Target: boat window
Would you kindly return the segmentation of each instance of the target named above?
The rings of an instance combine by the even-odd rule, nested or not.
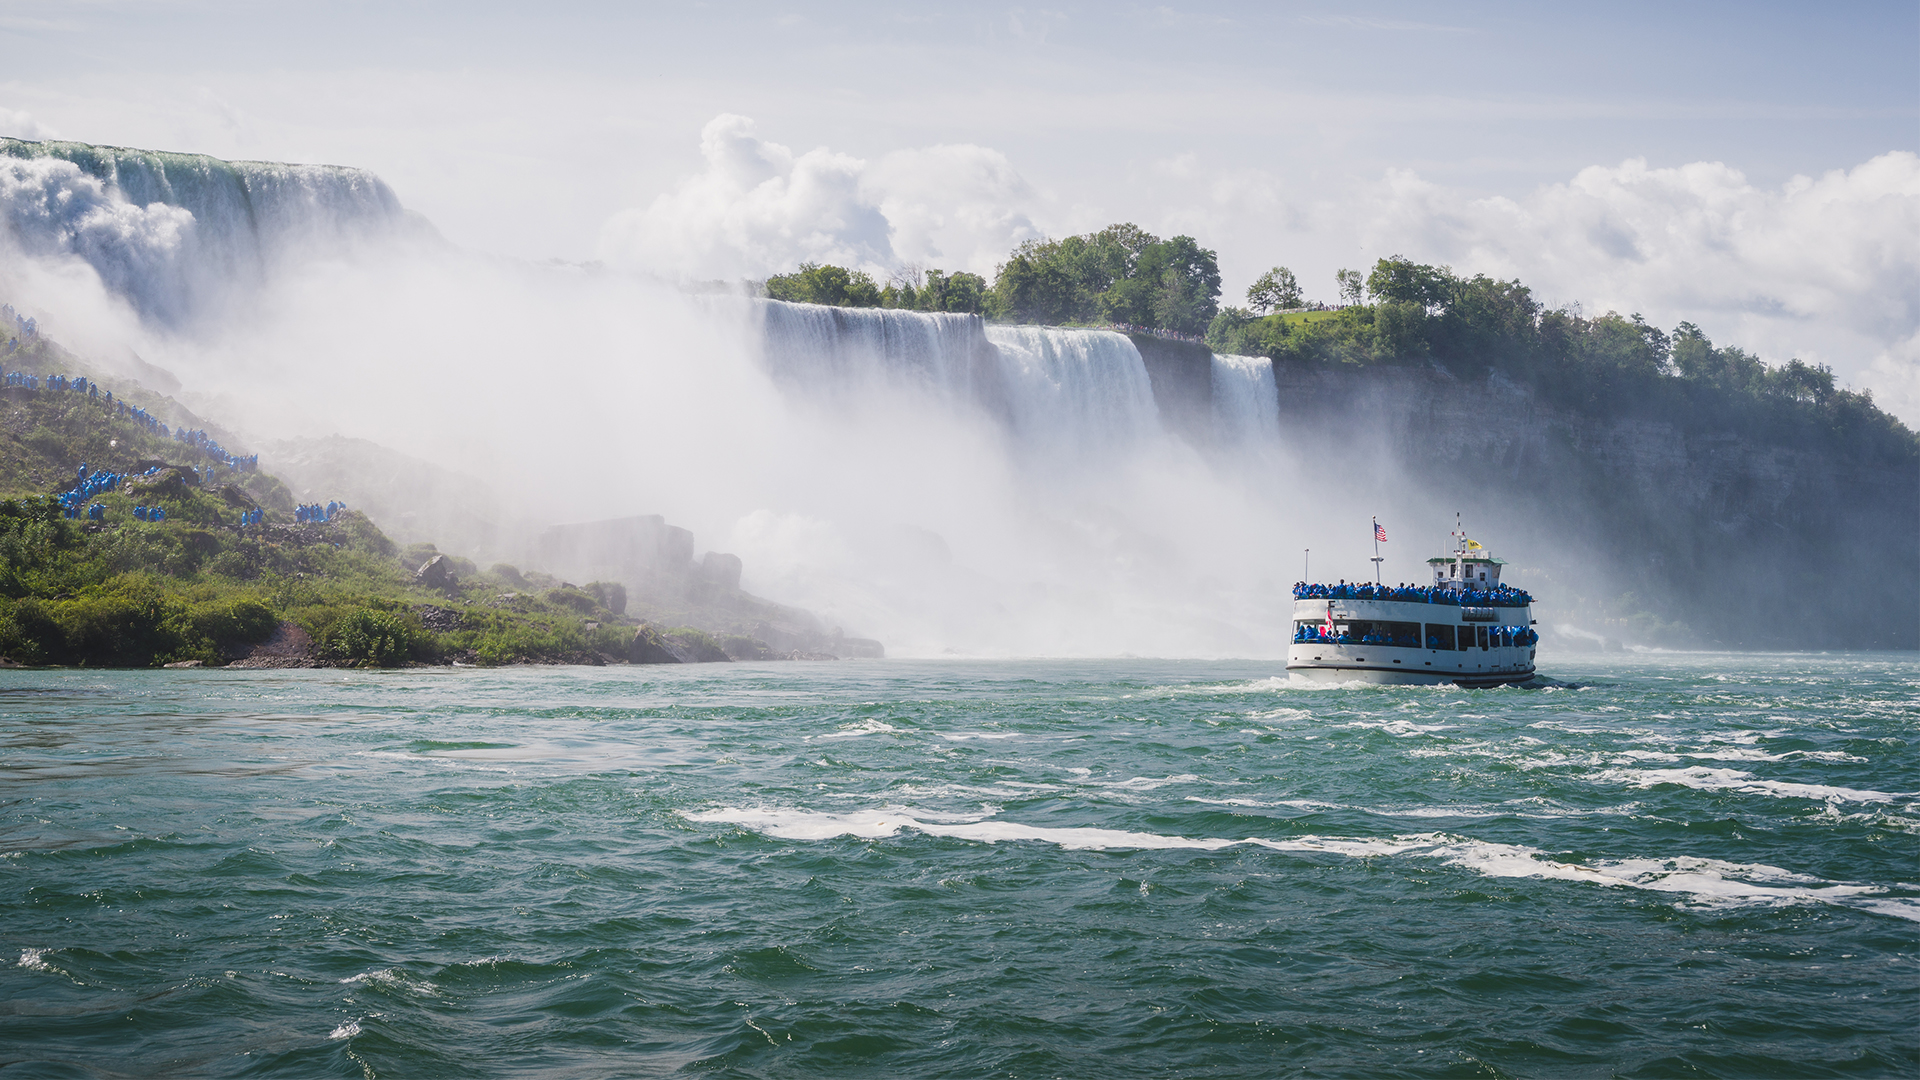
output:
[[[1458,648],[1462,650],[1468,649],[1474,646],[1475,639],[1473,631],[1474,627],[1462,625],[1455,628],[1457,634]]]
[[[1443,650],[1453,650],[1455,646],[1455,640],[1454,627],[1450,624],[1427,624],[1426,629],[1427,648]]]
[[[1478,647],[1484,650],[1489,647],[1489,627],[1482,625],[1475,628],[1477,631],[1477,641]]]

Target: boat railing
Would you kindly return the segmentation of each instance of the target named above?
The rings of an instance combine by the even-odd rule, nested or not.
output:
[[[1293,587],[1294,599],[1375,600],[1436,604],[1465,607],[1494,607],[1513,608],[1530,606],[1534,599],[1526,591],[1502,585],[1490,590],[1454,589],[1442,586],[1393,586],[1343,583],[1329,585],[1300,582]]]

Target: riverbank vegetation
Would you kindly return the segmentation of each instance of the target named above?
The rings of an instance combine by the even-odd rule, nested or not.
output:
[[[411,663],[601,662],[626,658],[636,629],[582,591],[554,582],[525,591],[510,586],[504,574],[446,575],[430,587],[408,565],[421,551],[401,552],[364,516],[350,510],[325,523],[236,526],[232,508],[220,494],[192,489],[170,472],[168,488],[135,496],[116,491],[103,496],[104,520],[70,520],[52,497],[0,500],[0,655],[13,663],[132,667],[195,662],[211,667],[236,661],[247,666],[394,666]],[[130,514],[136,496],[167,508],[165,521],[140,521]]]
[[[1638,415],[1673,421],[1687,428],[1731,427],[1771,442],[1842,444],[1872,460],[1908,464],[1920,458],[1920,437],[1874,404],[1870,394],[1837,386],[1832,370],[1795,359],[1772,365],[1738,347],[1717,347],[1700,327],[1685,321],[1669,333],[1634,314],[1585,315],[1577,306],[1547,308],[1523,282],[1456,273],[1396,256],[1378,260],[1368,274],[1345,268],[1334,276],[1339,305],[1310,303],[1294,273],[1277,265],[1254,282],[1244,307],[1221,307],[1217,254],[1184,235],[1165,240],[1124,222],[1090,234],[1022,243],[1001,263],[991,284],[974,275],[927,273],[922,290],[903,280],[881,288],[864,272],[814,264],[768,279],[762,292],[771,298],[854,306],[969,312],[1001,321],[1031,324],[1105,326],[1203,339],[1214,352],[1267,357],[1278,363],[1319,366],[1432,365],[1466,380],[1502,377],[1528,386],[1546,402],[1592,416]]]
[[[428,544],[399,550],[367,517],[348,508],[324,520],[300,521],[290,489],[270,474],[213,462],[201,447],[173,434],[201,422],[169,398],[128,384],[111,400],[76,358],[41,339],[8,355],[8,372],[39,368],[38,384],[0,387],[0,664],[141,667],[169,664],[265,666],[653,662],[730,658],[725,647],[690,627],[646,631],[625,613],[625,589],[613,583],[570,584],[502,564],[484,572],[466,560],[442,556]],[[58,495],[80,487],[80,466],[117,479],[75,507],[64,506]],[[89,391],[59,388],[43,375],[56,369],[87,378]],[[765,645],[742,638],[733,648],[743,656],[765,656]],[[134,401],[149,419],[135,419],[118,405]],[[641,636],[663,647],[655,653],[635,648]]]
[[[1208,327],[1207,342],[1218,352],[1265,356],[1277,362],[1316,365],[1434,365],[1467,380],[1503,377],[1528,386],[1543,400],[1589,416],[1640,415],[1673,421],[1688,429],[1726,425],[1771,442],[1847,443],[1857,453],[1888,461],[1913,461],[1920,448],[1914,432],[1873,404],[1870,394],[1839,387],[1830,368],[1794,360],[1772,366],[1738,347],[1717,347],[1699,327],[1686,321],[1668,333],[1635,314],[1587,316],[1576,308],[1545,308],[1521,281],[1455,275],[1449,268],[1423,265],[1398,257],[1379,260],[1365,279],[1366,302],[1323,311],[1288,311],[1262,316],[1235,307],[1222,310]]]

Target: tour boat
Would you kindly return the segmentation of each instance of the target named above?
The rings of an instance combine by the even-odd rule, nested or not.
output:
[[[1296,584],[1292,636],[1287,665],[1289,675],[1320,683],[1451,684],[1479,689],[1533,680],[1537,633],[1532,629],[1531,596],[1500,581],[1503,562],[1459,531],[1454,551],[1427,560],[1433,580],[1427,585],[1388,586],[1375,583]]]

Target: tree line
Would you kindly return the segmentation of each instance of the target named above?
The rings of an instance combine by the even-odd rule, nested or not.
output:
[[[761,294],[774,299],[845,306],[970,313],[1008,321],[1052,325],[1127,324],[1193,335],[1204,333],[1219,311],[1220,277],[1216,254],[1187,235],[1165,240],[1127,222],[1085,235],[1022,243],[998,269],[992,284],[976,273],[906,269],[883,286],[864,271],[806,262],[792,273],[771,276],[761,286]]]
[[[1888,459],[1907,461],[1920,454],[1920,437],[1874,405],[1870,394],[1837,387],[1831,368],[1795,360],[1774,366],[1737,347],[1717,347],[1697,325],[1683,321],[1670,334],[1635,314],[1586,316],[1577,305],[1547,309],[1519,279],[1504,281],[1393,257],[1379,259],[1368,273],[1342,268],[1333,277],[1340,305],[1309,304],[1294,272],[1276,265],[1248,289],[1245,307],[1218,305],[1221,286],[1216,253],[1186,235],[1162,239],[1128,222],[1087,234],[1026,242],[1011,251],[990,282],[976,273],[905,270],[882,287],[866,272],[810,263],[764,281],[761,294],[775,299],[849,306],[969,313],[1004,321],[1048,325],[1123,325],[1202,336],[1215,352],[1269,357],[1277,363],[1353,365],[1430,364],[1469,379],[1496,373],[1532,386],[1549,401],[1589,412],[1643,411],[1699,420],[1715,414],[1748,428],[1757,423],[1784,438],[1845,438]]]

